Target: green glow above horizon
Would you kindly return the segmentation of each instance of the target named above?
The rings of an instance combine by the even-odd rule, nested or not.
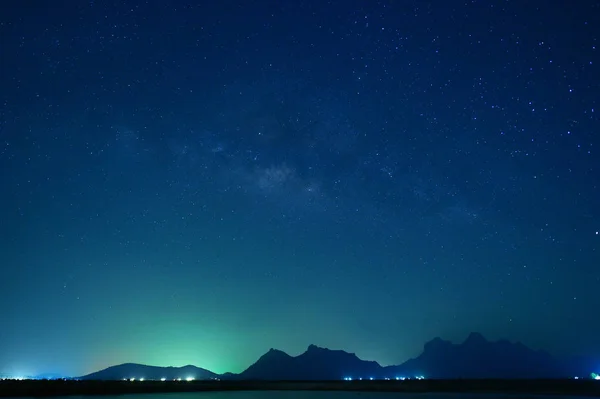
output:
[[[235,342],[236,337],[226,333],[217,337],[207,333],[193,334],[196,329],[188,326],[189,334],[175,328],[176,333],[170,332],[160,337],[161,328],[154,330],[136,343],[116,342],[113,348],[110,352],[99,353],[97,357],[98,362],[88,365],[87,371],[92,372],[121,363],[136,363],[154,366],[167,367],[182,367],[188,365],[200,367],[219,374],[227,372],[240,372],[249,366],[255,359],[252,351],[245,351],[241,348],[236,348],[236,353],[232,353],[230,347],[236,347]],[[168,332],[173,330],[164,329]]]

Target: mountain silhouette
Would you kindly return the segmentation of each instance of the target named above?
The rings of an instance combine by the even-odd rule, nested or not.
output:
[[[360,360],[355,354],[339,350],[331,350],[314,345],[310,345],[306,351],[299,356],[293,357],[281,351],[273,349],[269,351],[243,372],[236,376],[237,379],[282,380],[339,380],[347,377],[349,372],[359,372],[365,375],[372,376],[376,375],[382,368],[377,362]]]
[[[398,366],[387,367],[388,371],[405,375],[423,374],[429,378],[449,379],[462,378],[508,378],[512,379],[529,378],[559,378],[571,376],[568,371],[566,365],[546,352],[533,350],[518,342],[514,343],[504,340],[493,342],[487,341],[480,333],[471,333],[463,343],[457,345],[437,337],[425,344],[422,354]]]
[[[217,374],[205,369],[190,365],[179,367],[163,367],[153,366],[131,363],[127,363],[114,366],[77,378],[83,380],[111,380],[134,379],[159,380],[163,378],[167,380],[187,379],[202,380],[218,378]]]
[[[231,373],[217,374],[205,369],[193,366],[177,367],[158,367],[129,363],[111,367],[79,378],[84,379],[108,380],[135,379],[159,380],[163,378],[168,380],[192,378],[198,380],[202,379],[245,380],[338,380],[346,378],[358,379],[413,378],[419,376],[438,379],[454,379],[503,378],[510,379],[553,378],[571,378],[576,375],[583,376],[590,374],[591,361],[573,358],[558,359],[546,352],[533,350],[518,342],[514,343],[506,340],[489,341],[480,333],[471,333],[464,342],[457,345],[437,337],[424,345],[423,352],[418,356],[399,365],[383,367],[374,361],[362,360],[353,353],[310,345],[305,352],[297,356],[292,356],[280,350],[271,349],[245,370],[238,374]]]

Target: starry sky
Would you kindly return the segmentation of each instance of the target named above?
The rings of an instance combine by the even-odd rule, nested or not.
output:
[[[424,0],[172,1],[97,0],[52,2],[30,0],[2,3],[0,11],[0,320],[0,373],[28,375],[46,372],[80,375],[123,362],[181,366],[189,363],[218,372],[240,372],[273,346],[296,356],[310,344],[351,351],[385,365],[400,363],[420,353],[425,342],[437,336],[457,342],[476,330],[490,339],[506,338],[558,354],[600,355],[600,319],[594,316],[600,302],[600,68],[600,7],[596,1]]]

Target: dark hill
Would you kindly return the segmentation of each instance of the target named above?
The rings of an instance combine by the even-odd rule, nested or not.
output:
[[[512,379],[537,378],[557,378],[570,376],[564,364],[546,352],[533,350],[518,342],[514,343],[504,340],[493,342],[488,341],[480,333],[471,333],[463,343],[456,344],[437,338],[425,344],[422,354],[398,366],[391,366],[386,369],[397,374],[406,375],[422,374],[428,378],[448,379],[461,378],[508,378]]]
[[[160,367],[129,363],[119,365],[110,367],[103,370],[77,378],[83,380],[117,380],[130,379],[134,378],[138,380],[142,379],[149,380],[159,380],[163,378],[170,380],[180,379],[184,380],[189,378],[197,380],[202,380],[216,378],[219,376],[208,370],[191,365],[180,367]]]
[[[271,379],[286,380],[340,380],[350,375],[359,373],[375,377],[382,368],[377,362],[360,360],[355,354],[339,350],[332,350],[310,345],[306,351],[300,355],[295,357],[290,356],[283,352],[276,350],[271,350],[238,376],[239,379],[256,379],[267,380]]]

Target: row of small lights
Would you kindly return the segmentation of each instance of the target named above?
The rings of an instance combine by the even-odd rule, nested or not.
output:
[[[131,378],[129,379],[125,378],[122,380],[127,381],[132,381],[130,382],[138,381],[142,382],[145,381],[145,378],[141,378],[137,379],[135,378]],[[184,380],[190,382],[195,380],[196,379],[192,377],[188,377]],[[182,378],[176,378],[178,379],[173,379],[173,381],[182,381]],[[160,381],[166,381],[166,378],[161,378]]]
[[[137,381],[142,382],[147,380],[144,378],[138,378],[140,379],[132,378],[128,378],[130,379],[124,378],[123,381],[130,381],[132,382]],[[196,379],[193,377],[188,377],[184,379],[184,380],[188,382],[194,381]],[[182,381],[182,378],[175,378],[177,379],[173,379],[172,381]],[[168,380],[164,377],[159,380],[163,382],[167,381]],[[219,380],[218,378],[214,378],[214,380]]]
[[[599,380],[600,382],[600,375],[596,373],[591,373],[590,377],[594,380]],[[399,377],[395,377],[395,380],[402,380],[409,379],[411,378]],[[423,380],[426,378],[423,376],[416,376],[415,379],[418,380]],[[345,377],[344,380],[349,381],[353,381],[353,377]],[[378,380],[380,379],[375,379],[371,377],[367,380]],[[576,376],[576,377],[573,378],[577,380],[581,378]],[[385,378],[382,380],[392,380],[389,378]],[[363,380],[363,378],[359,378],[356,380]]]
[[[371,377],[367,379],[371,381],[376,380],[410,380],[410,377],[396,377],[393,379],[389,378],[385,378],[381,379]],[[26,378],[22,377],[12,377],[8,378],[1,378],[0,380],[19,380],[17,381],[27,380]],[[143,378],[135,379],[137,378],[129,378],[131,379],[124,378],[123,381],[137,381],[142,382],[147,380]],[[591,373],[590,377],[594,380],[600,380],[600,375],[595,373]],[[355,379],[351,377],[346,377],[342,380],[350,381],[357,380],[362,382],[363,378],[359,378]],[[184,381],[190,382],[196,379],[192,377],[187,377]],[[423,380],[426,378],[423,376],[417,376],[413,378],[419,380]],[[182,381],[182,378],[178,378],[171,381]],[[168,379],[165,378],[161,378],[160,381],[164,382]],[[577,380],[579,379],[583,379],[577,376],[573,378]],[[215,378],[213,379],[219,381],[221,379]]]
[[[371,377],[367,380],[401,380],[412,379],[409,377],[410,378],[402,377],[395,377],[394,379],[388,378],[378,379]],[[416,376],[415,379],[418,380],[423,380],[426,378],[423,376]],[[351,377],[345,377],[344,380],[348,381],[352,381],[355,380]],[[356,380],[362,381],[364,379],[362,378],[357,378]]]

